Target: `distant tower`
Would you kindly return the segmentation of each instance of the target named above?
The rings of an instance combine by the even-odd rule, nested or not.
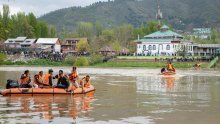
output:
[[[161,25],[161,21],[163,17],[162,13],[160,9],[159,0],[157,0],[157,9],[156,18],[158,21],[158,29],[160,29]]]

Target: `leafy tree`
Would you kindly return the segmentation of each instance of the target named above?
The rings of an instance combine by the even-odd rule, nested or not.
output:
[[[76,48],[77,52],[88,52],[89,50],[89,45],[86,38],[83,38],[77,43]]]
[[[93,24],[89,22],[79,22],[77,26],[77,32],[79,36],[80,37],[84,37],[91,38],[91,37],[93,33],[92,34],[93,30]]]
[[[8,5],[3,5],[3,9],[2,22],[3,26],[2,24],[3,28],[3,37],[2,37],[5,41],[7,39],[10,31],[10,19],[9,14],[10,16],[10,10]]]

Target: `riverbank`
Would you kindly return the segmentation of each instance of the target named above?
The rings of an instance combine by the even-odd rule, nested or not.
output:
[[[160,68],[164,67],[167,63],[168,60],[164,58],[165,59],[153,59],[152,57],[148,58],[144,57],[138,58],[128,58],[130,57],[124,58],[119,58],[121,57],[114,58],[106,62],[103,61],[103,58],[102,58],[98,56],[95,56],[91,57],[80,57],[76,58],[70,57],[65,59],[65,61],[60,61],[56,62],[46,59],[35,59],[28,61],[4,61],[1,66],[41,66],[45,67],[68,66],[72,66],[74,65],[78,67],[95,67],[93,68],[100,67],[132,67],[153,68]],[[209,62],[187,61],[173,61],[173,66],[178,69],[185,68],[192,68],[194,64],[199,63],[201,64],[201,68],[207,68],[209,64]]]

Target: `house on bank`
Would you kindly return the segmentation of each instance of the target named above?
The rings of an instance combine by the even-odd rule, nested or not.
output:
[[[144,38],[140,39],[139,39],[136,41],[137,45],[137,55],[152,56],[162,56],[160,55],[169,56],[176,56],[178,52],[186,50],[185,48],[191,44],[192,44],[192,42],[185,40],[183,36],[169,29],[170,28],[166,25],[163,25],[160,29],[160,30],[151,34],[144,36]],[[192,48],[191,46],[188,50],[187,48],[187,52],[191,53],[192,52]]]
[[[36,43],[42,50],[54,52],[61,52],[61,44],[59,38],[39,38],[36,42]]]
[[[188,56],[202,56],[207,57],[212,56],[218,54],[218,49],[220,48],[220,44],[199,44],[193,43],[193,41],[186,40],[182,35],[170,30],[168,26],[165,25],[161,27],[160,30],[151,34],[144,36],[144,38],[140,39],[139,39],[136,41],[137,45],[137,50],[136,54],[138,55],[147,56],[176,56],[180,53],[183,53]]]

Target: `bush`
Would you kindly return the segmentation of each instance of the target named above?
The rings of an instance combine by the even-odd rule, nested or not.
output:
[[[76,61],[76,57],[72,56],[67,56],[64,61],[64,64],[67,65],[73,66],[73,65]]]
[[[104,62],[103,61],[103,57],[99,55],[93,55],[89,57],[89,65],[93,65],[96,64]]]
[[[88,66],[89,64],[88,58],[84,57],[80,57],[76,59],[75,66]]]
[[[6,58],[6,55],[2,53],[0,53],[0,65],[3,64]]]

